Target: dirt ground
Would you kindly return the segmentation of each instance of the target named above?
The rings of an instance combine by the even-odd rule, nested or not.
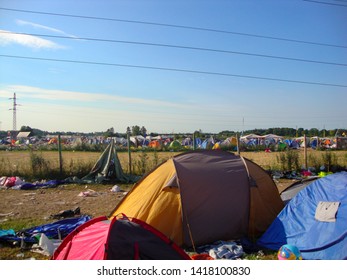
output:
[[[78,207],[80,208],[80,214],[88,215],[95,217],[104,215],[108,216],[130,187],[119,185],[121,192],[111,192],[113,185],[81,185],[69,184],[60,186],[53,188],[47,188],[32,190],[24,190],[0,189],[0,230],[6,224],[10,224],[15,220],[21,220],[27,223],[33,223],[33,227],[38,222],[47,223],[53,221],[52,216],[58,214],[62,211],[68,210],[72,210]]]
[[[72,210],[78,207],[80,208],[80,214],[90,215],[92,217],[96,217],[104,215],[108,216],[122,198],[131,187],[131,185],[118,185],[121,191],[117,192],[110,191],[114,185],[84,185],[69,184],[65,185],[61,185],[55,188],[45,188],[33,190],[24,190],[0,189],[0,229],[4,227],[2,225],[10,223],[15,220],[21,220],[25,222],[34,223],[33,226],[40,221],[44,223],[53,221],[52,216],[66,210]],[[280,191],[293,182],[292,180],[282,180],[277,182],[277,186]]]

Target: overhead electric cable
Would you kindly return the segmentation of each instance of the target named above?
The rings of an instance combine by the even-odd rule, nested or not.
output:
[[[320,1],[308,0],[304,0],[302,1],[309,2],[320,4],[330,5],[334,6],[338,6],[347,7],[347,5],[340,4],[327,2]]]
[[[235,74],[218,72],[214,72],[195,70],[172,68],[161,67],[138,65],[122,64],[102,62],[73,60],[61,59],[45,58],[39,57],[17,56],[12,55],[0,54],[0,57],[13,58],[18,59],[37,60],[44,61],[61,62],[68,63],[85,64],[105,66],[123,67],[144,69],[151,70],[169,71],[199,74],[211,75],[232,77],[263,80],[282,82],[314,85],[323,86],[340,87],[347,88],[347,85],[339,84],[328,83],[305,81],[299,80],[295,80],[276,78],[256,76],[244,75]]]
[[[152,22],[145,21],[129,20],[113,18],[100,17],[80,15],[76,15],[59,13],[47,12],[28,10],[10,8],[0,7],[0,10],[3,10],[17,12],[29,13],[45,15],[53,16],[68,17],[85,19],[96,20],[110,21],[130,23],[137,24],[151,25],[158,26],[183,29],[201,31],[219,33],[229,34],[243,36],[275,40],[297,43],[315,45],[328,47],[343,48],[347,48],[347,46],[326,43],[307,41],[287,38],[255,34],[238,32],[232,31],[209,28],[189,26],[185,25],[168,24],[164,23]]]
[[[4,31],[0,31],[0,33],[4,33],[9,35],[13,34],[20,35],[26,35],[42,37],[51,38],[69,39],[78,40],[92,41],[112,43],[130,44],[151,46],[172,48],[185,49],[197,51],[204,51],[231,54],[239,55],[260,57],[265,58],[287,60],[301,62],[321,64],[338,66],[342,66],[346,67],[347,63],[342,63],[323,61],[305,59],[288,57],[253,53],[227,50],[216,49],[197,47],[177,45],[165,44],[153,43],[133,41],[117,40],[109,39],[91,38],[81,37],[76,37],[57,35],[51,35],[30,33],[10,32]]]

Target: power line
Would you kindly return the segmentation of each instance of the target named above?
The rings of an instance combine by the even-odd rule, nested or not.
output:
[[[334,3],[325,2],[321,1],[308,0],[304,0],[302,1],[309,2],[320,4],[330,5],[334,6],[347,7],[347,5],[340,4]],[[343,2],[345,1],[340,1]]]
[[[13,34],[22,35],[26,35],[43,37],[52,38],[68,39],[79,40],[92,41],[112,43],[130,44],[160,47],[174,48],[181,49],[185,49],[197,51],[217,52],[220,53],[259,57],[265,58],[285,60],[301,62],[340,66],[346,67],[347,65],[346,63],[340,63],[324,61],[295,58],[281,56],[277,56],[262,54],[252,53],[246,52],[242,52],[227,50],[216,49],[197,47],[177,45],[165,44],[153,43],[133,41],[117,40],[109,39],[91,38],[81,37],[74,37],[58,35],[51,35],[30,33],[10,32],[4,31],[0,31],[0,33],[4,33],[9,35]]]
[[[12,58],[33,60],[46,61],[59,62],[68,63],[85,64],[105,66],[122,67],[143,69],[152,70],[167,71],[188,73],[221,76],[241,78],[254,79],[272,81],[292,83],[305,84],[323,86],[340,87],[347,88],[347,85],[317,82],[306,81],[285,79],[267,77],[244,75],[234,74],[228,73],[214,72],[194,70],[174,68],[159,67],[139,65],[122,64],[101,62],[91,61],[69,60],[37,57],[19,56],[0,54],[0,57]]]
[[[130,20],[111,18],[99,17],[80,15],[76,15],[59,13],[47,12],[28,10],[8,8],[0,7],[1,11],[2,10],[17,12],[29,13],[45,15],[53,16],[68,17],[84,19],[109,21],[129,23],[138,24],[159,26],[164,27],[184,29],[191,30],[209,32],[228,34],[235,35],[267,39],[297,43],[315,45],[328,47],[343,48],[347,48],[347,46],[326,43],[307,41],[287,38],[270,36],[256,34],[246,33],[224,30],[208,28],[198,27],[183,25],[168,24],[164,23]]]

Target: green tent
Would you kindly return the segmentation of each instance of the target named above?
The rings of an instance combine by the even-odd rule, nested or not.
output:
[[[169,146],[169,148],[174,149],[178,149],[182,148],[182,147],[181,143],[177,140],[175,140],[171,142]]]
[[[135,176],[127,175],[123,172],[117,153],[115,143],[113,139],[112,140],[101,155],[91,170],[89,174],[85,176],[81,179],[83,182],[92,183],[120,182],[123,183],[132,183],[136,182],[138,178],[135,178]]]

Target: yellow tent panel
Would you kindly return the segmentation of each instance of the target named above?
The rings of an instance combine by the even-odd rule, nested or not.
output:
[[[122,201],[122,202],[113,212],[111,216],[112,217],[122,213],[130,217],[135,217],[138,219],[145,221],[179,244],[182,244],[182,228],[181,201],[179,191],[174,179],[176,175],[176,171],[172,160],[169,160],[158,167],[157,172],[153,172],[151,173],[141,181],[137,183],[137,187],[132,189]],[[163,223],[164,218],[167,222]]]

